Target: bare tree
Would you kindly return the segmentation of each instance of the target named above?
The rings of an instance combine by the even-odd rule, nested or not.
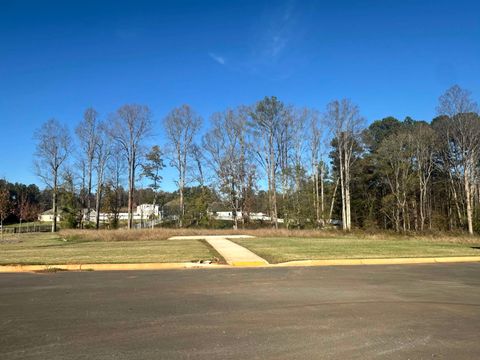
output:
[[[21,231],[22,226],[22,222],[27,219],[31,212],[31,209],[32,205],[28,200],[26,195],[22,193],[19,198],[18,208],[18,212],[17,213],[20,221],[19,226]]]
[[[107,194],[106,200],[108,203],[105,208],[109,213],[109,222],[115,229],[118,225],[118,214],[119,214],[122,201],[121,197],[122,191],[122,181],[123,183],[122,175],[124,174],[126,166],[124,157],[118,144],[113,144],[111,148],[111,154],[107,163],[106,186]]]
[[[150,134],[152,129],[151,112],[147,106],[134,104],[121,106],[114,115],[111,122],[108,132],[111,137],[119,146],[128,164],[128,227],[130,230],[133,226],[133,196],[135,188],[135,179],[136,170],[140,163],[141,152],[143,143]]]
[[[203,139],[203,147],[209,155],[207,159],[210,166],[216,175],[216,180],[220,191],[226,195],[232,212],[234,223],[234,229],[238,229],[238,214],[242,213],[242,220],[246,218],[245,205],[245,195],[248,185],[249,173],[253,170],[253,165],[248,162],[250,149],[250,144],[247,138],[247,117],[245,112],[240,109],[227,109],[226,111],[213,114],[211,121],[212,125],[211,131],[206,134]]]
[[[112,153],[112,145],[109,137],[107,131],[108,129],[106,123],[102,122],[98,124],[97,140],[95,148],[94,157],[93,161],[97,179],[96,199],[95,206],[96,217],[95,218],[95,226],[97,230],[99,229],[100,221],[101,204],[105,182],[105,172],[106,172],[109,159]]]
[[[293,164],[294,138],[298,126],[295,122],[295,116],[294,109],[289,107],[285,109],[284,116],[280,117],[275,130],[274,138],[275,146],[276,162],[278,169],[278,175],[280,182],[280,187],[282,199],[282,210],[284,221],[288,229],[291,215],[289,213],[290,182],[293,176],[294,168]]]
[[[321,222],[321,215],[324,211],[323,193],[323,185],[322,188],[321,195],[320,197],[319,180],[319,176],[321,172],[320,163],[320,150],[322,134],[319,124],[319,118],[317,114],[316,114],[310,118],[310,131],[309,142],[310,150],[311,168],[313,180],[313,202],[315,213],[317,225]]]
[[[349,231],[351,228],[351,197],[350,193],[351,171],[351,166],[354,159],[353,155],[355,146],[358,144],[359,134],[364,121],[360,115],[358,106],[354,104],[348,99],[343,99],[339,101],[335,100],[327,105],[326,119],[337,143],[337,153],[339,165],[340,188],[342,201],[342,223],[343,229]]]
[[[437,166],[446,176],[445,180],[448,191],[448,203],[447,207],[449,224],[451,230],[455,223],[463,228],[465,224],[464,206],[462,193],[464,188],[462,171],[458,155],[459,150],[456,142],[452,141],[451,134],[451,125],[449,116],[439,116],[432,124],[439,138],[438,149],[439,155],[437,159]]]
[[[37,130],[34,135],[34,139],[37,141],[34,164],[36,173],[42,180],[52,191],[52,209],[53,213],[52,232],[57,231],[57,220],[58,212],[57,205],[59,186],[59,180],[60,172],[66,161],[69,153],[71,140],[67,128],[54,119],[50,119]]]
[[[340,179],[337,177],[333,191],[331,199],[329,214],[328,219],[331,220],[333,215],[333,211],[335,203],[339,182]]]
[[[431,182],[431,178],[435,164],[434,157],[436,153],[437,139],[435,131],[428,125],[423,123],[420,123],[415,125],[412,131],[412,138],[414,150],[414,161],[416,166],[416,170],[418,178],[419,192],[419,203],[420,225],[420,230],[423,232],[427,215],[427,199]]]
[[[20,229],[22,226],[22,221],[34,221],[37,219],[40,212],[40,208],[38,204],[32,203],[26,194],[22,193],[20,196],[17,213],[20,221]]]
[[[88,205],[87,202],[87,198],[89,197],[88,192],[87,168],[86,161],[83,157],[79,156],[75,164],[75,166],[80,178],[80,189],[79,194],[82,210],[81,227],[83,228],[85,222],[89,222],[84,211]]]
[[[201,148],[197,144],[193,144],[191,148],[191,150],[192,156],[196,165],[195,177],[195,181],[197,181],[203,189],[203,188],[205,184],[205,179],[204,168],[203,163],[205,159],[205,157]]]
[[[99,129],[97,120],[98,114],[96,110],[92,108],[87,108],[84,113],[83,121],[79,123],[75,131],[79,141],[81,149],[81,162],[84,167],[83,171],[85,172],[86,184],[86,208],[87,206],[86,216],[87,222],[90,222],[90,214],[92,206],[91,204],[92,196],[92,189],[93,165],[97,143],[98,143],[98,133]]]
[[[391,218],[395,224],[396,231],[406,231],[409,223],[408,212],[408,197],[413,179],[415,175],[414,170],[415,147],[414,146],[413,136],[411,132],[405,131],[392,135],[383,141],[378,151],[378,155],[380,166],[380,170],[384,177],[393,197],[393,206],[386,206],[391,204],[384,204],[385,214]],[[390,200],[387,196],[385,200]]]
[[[302,209],[301,202],[302,184],[302,180],[306,174],[307,147],[308,143],[304,140],[308,138],[307,132],[311,129],[307,129],[307,123],[312,114],[311,110],[305,109],[292,109],[289,119],[291,130],[287,143],[290,148],[289,170],[287,171],[289,178],[287,182],[287,193],[292,200],[290,202],[291,213],[284,211],[285,217],[284,221],[287,229],[290,225],[291,220],[294,220],[298,227],[303,220],[301,215]],[[287,208],[286,203],[283,208]]]
[[[178,173],[177,185],[179,190],[180,200],[180,211],[179,226],[183,227],[183,219],[185,214],[184,191],[187,181],[188,162],[190,157],[194,138],[198,131],[202,123],[202,119],[190,106],[185,104],[178,108],[173,109],[167,116],[164,121],[164,125],[169,143],[168,152],[171,166],[177,169]]]
[[[268,181],[269,207],[270,215],[274,226],[278,229],[277,193],[276,179],[279,157],[276,143],[279,133],[278,131],[287,114],[284,104],[275,97],[266,97],[257,103],[254,109],[251,113],[252,125],[255,135],[258,140],[257,154],[260,163],[266,172]]]
[[[313,187],[313,206],[315,210],[315,216],[317,225],[325,226],[325,186],[326,166],[323,160],[324,139],[324,124],[318,112],[314,110],[309,110],[307,127],[309,132],[306,136],[309,145],[311,168]]]
[[[463,178],[468,233],[473,234],[473,196],[478,169],[477,168],[478,162],[480,158],[480,119],[477,113],[479,108],[476,103],[472,101],[470,92],[455,85],[448,89],[439,99],[439,104],[437,108],[438,115],[447,115],[449,120],[445,130],[444,137],[451,154],[460,167]]]

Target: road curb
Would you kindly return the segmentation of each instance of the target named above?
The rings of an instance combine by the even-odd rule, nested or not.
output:
[[[274,264],[266,264],[262,262],[246,261],[239,261],[232,263],[232,265],[191,263],[143,263],[121,264],[66,264],[44,265],[0,265],[0,273],[44,272],[67,271],[118,271],[141,270],[168,270],[191,269],[216,269],[246,267],[309,267],[330,266],[363,265],[429,264],[434,263],[453,263],[480,262],[480,256],[469,256],[467,257],[447,257],[425,258],[394,258],[372,259],[342,259],[320,260],[306,260],[292,261]]]
[[[292,261],[274,264],[272,266],[282,267],[295,266],[328,266],[351,265],[384,265],[407,264],[418,264],[441,263],[470,262],[480,262],[480,256],[468,256],[464,257],[447,257],[413,258],[384,258],[374,259],[376,258],[368,259],[342,259],[320,260],[306,260]]]
[[[133,263],[129,264],[63,264],[41,265],[4,265],[0,266],[0,273],[31,272],[79,271],[117,271],[140,270],[162,270],[185,269],[219,268],[228,267],[227,265],[192,263]]]
[[[262,261],[235,261],[231,262],[231,264],[232,267],[265,267],[271,265],[266,262]]]

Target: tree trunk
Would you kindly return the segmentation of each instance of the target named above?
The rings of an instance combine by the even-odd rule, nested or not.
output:
[[[451,174],[449,170],[449,175],[451,188],[455,206],[457,211],[457,214],[460,226],[463,226],[464,223],[463,218],[459,204],[458,196],[456,191],[455,184],[454,182]]]
[[[316,162],[314,165],[314,187],[313,185],[314,204],[316,220],[316,227],[318,227],[320,223],[320,207],[319,180],[319,176],[318,165]]]
[[[346,230],[349,231],[351,230],[351,203],[350,190],[348,186],[345,188],[345,192],[346,200],[345,198],[346,217],[346,221],[347,225],[346,226]]]
[[[319,210],[319,205],[317,199],[317,194],[318,190],[317,183],[318,183],[317,178],[317,174],[314,172],[316,171],[314,167],[313,169],[313,184],[312,189],[313,201],[313,205],[315,212],[317,227],[318,225],[319,219],[318,214]]]
[[[351,207],[350,186],[350,164],[346,161],[344,168],[345,174],[345,207],[346,215],[345,213],[346,223],[346,230],[349,231],[351,230]],[[347,160],[347,155],[345,155],[345,160]]]
[[[275,166],[275,158],[273,142],[273,129],[269,141],[269,158],[271,185],[271,190],[270,188],[271,193],[272,205],[272,220],[275,228],[278,229],[277,211],[276,190]]]
[[[180,202],[179,200],[180,206],[180,211],[179,222],[179,226],[180,228],[183,227],[183,220],[185,212],[184,201],[184,189],[183,184],[182,184],[179,188]],[[183,180],[181,182],[183,183]]]
[[[53,176],[54,174],[54,182],[53,187],[52,202],[53,220],[52,225],[52,232],[56,232],[57,230],[57,204],[58,178],[58,174],[56,170],[55,170]]]
[[[276,183],[275,179],[273,179],[272,184],[272,194],[273,212],[273,216],[272,218],[275,228],[278,229],[278,218],[276,195]]]
[[[331,201],[329,215],[329,221],[331,221],[332,220],[334,204],[335,203],[336,195],[338,187],[339,182],[339,178],[337,178],[334,189]]]
[[[295,198],[296,204],[295,203],[296,213],[296,221],[297,225],[300,225],[300,211],[301,213],[300,206],[300,197],[299,199],[300,193],[300,175],[299,171],[300,165],[297,164],[296,169],[296,185],[295,194],[296,194]],[[287,227],[288,229],[288,225],[287,223]],[[283,220],[286,221],[286,220],[287,219]]]
[[[419,176],[419,184],[420,190],[419,203],[420,223],[420,230],[424,232],[425,216],[425,198],[424,193],[425,195],[424,189],[424,185],[421,176]],[[414,228],[417,230],[417,227]]]
[[[101,175],[98,175],[99,179],[98,183],[97,184],[96,205],[95,207],[96,211],[96,215],[95,224],[97,230],[99,229],[100,219],[100,214],[102,190],[102,184]]]
[[[343,230],[347,230],[346,214],[346,203],[345,184],[344,173],[343,152],[343,145],[339,145],[339,161],[340,183],[341,194],[342,210],[342,228]]]
[[[395,217],[395,224],[396,232],[400,232],[400,208],[397,206],[394,211]]]
[[[418,217],[417,204],[415,199],[412,200],[412,205],[414,221],[414,230],[417,231],[418,231]],[[422,227],[422,232],[423,230],[423,225]]]
[[[232,175],[231,187],[230,200],[230,204],[232,207],[232,215],[234,224],[232,229],[237,230],[238,228],[238,221],[237,210],[239,207],[238,197],[236,193],[235,181],[232,179],[234,178]]]
[[[432,214],[433,208],[432,210],[433,204],[432,188],[428,189],[430,190],[427,197],[425,198],[428,200],[427,204],[428,204],[426,209],[428,210],[428,216],[429,230],[432,230]]]
[[[130,169],[129,170],[129,181],[128,202],[128,229],[132,229],[133,227],[133,203],[134,181],[135,174],[134,163],[134,159],[132,159],[129,165]]]
[[[320,218],[322,226],[326,225],[325,224],[324,213],[325,215],[325,207],[324,188],[324,178],[325,174],[324,172],[325,170],[322,162],[322,166],[320,170]]]
[[[404,233],[407,231],[408,221],[409,221],[408,214],[408,205],[406,193],[404,189],[402,191],[402,215],[403,231]]]
[[[157,196],[157,192],[155,190],[154,197],[152,205],[152,208],[153,214],[151,222],[151,228],[153,229],[155,225],[155,220],[156,216],[157,216],[155,211],[156,205]],[[203,185],[202,187],[202,192],[203,190]],[[160,220],[159,221],[160,223]]]
[[[282,169],[281,180],[282,193],[283,211],[283,216],[285,224],[287,224],[287,229],[288,227],[288,222],[290,215],[288,212],[287,204],[289,200],[289,197],[287,193],[287,176],[284,169]]]
[[[234,224],[233,229],[236,230],[238,229],[238,225],[237,212],[235,211],[232,212],[233,216]]]
[[[91,200],[92,182],[92,163],[89,159],[88,176],[88,182],[87,201],[87,224],[90,223],[91,204]]]
[[[464,176],[465,195],[466,199],[466,207],[467,219],[468,231],[470,235],[473,235],[473,216],[472,201],[471,186],[469,180],[469,171],[466,169]]]

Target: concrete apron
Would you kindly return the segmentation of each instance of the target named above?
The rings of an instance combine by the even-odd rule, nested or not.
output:
[[[230,266],[264,266],[269,264],[267,261],[249,250],[227,239],[244,238],[253,238],[253,236],[243,235],[228,235],[226,236],[176,236],[169,239],[170,240],[189,240],[193,239],[204,240],[210,244],[225,260]]]

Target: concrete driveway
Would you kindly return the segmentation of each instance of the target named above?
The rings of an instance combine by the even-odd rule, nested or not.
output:
[[[476,359],[480,358],[480,263],[460,264],[399,265],[307,268],[278,268],[105,272],[64,272],[48,274],[0,274],[0,359],[11,359]]]

